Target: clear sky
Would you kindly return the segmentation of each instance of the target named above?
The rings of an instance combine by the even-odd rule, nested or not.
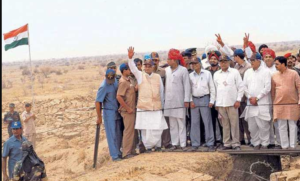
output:
[[[9,0],[2,0],[2,32],[5,33],[29,23],[29,27],[32,59],[43,59],[113,54],[126,53],[127,46],[134,46],[136,52],[148,52],[175,48],[182,49],[192,47],[203,47],[210,43],[215,42],[215,33],[220,33],[224,41],[230,45],[241,44],[245,32],[250,32],[250,38],[254,43],[300,40],[300,25],[299,20],[300,0],[205,0],[85,0]],[[4,52],[4,41],[2,36],[2,62],[28,60],[28,46],[21,46]]]

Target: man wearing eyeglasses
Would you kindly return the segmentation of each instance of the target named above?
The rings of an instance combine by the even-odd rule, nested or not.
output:
[[[221,149],[225,150],[230,149],[241,150],[240,146],[239,135],[239,123],[238,108],[240,107],[240,103],[244,93],[244,87],[240,73],[235,69],[230,68],[230,57],[222,55],[219,59],[219,62],[221,69],[214,74],[214,81],[216,88],[217,93],[216,94],[216,108],[219,112],[222,117],[223,133],[223,139],[224,147]]]
[[[164,103],[164,87],[160,75],[153,73],[154,64],[149,54],[144,57],[144,71],[139,71],[134,62],[133,57],[135,53],[133,47],[129,47],[128,52],[128,64],[131,72],[133,73],[137,80],[139,93],[138,96],[136,119],[135,129],[141,130],[142,137],[142,141],[146,149],[146,152],[150,152],[154,149],[159,150],[161,149],[161,138],[163,130],[168,128],[165,118],[162,111]]]
[[[8,181],[8,180],[13,178],[13,173],[14,167],[17,161],[21,160],[22,156],[22,143],[27,140],[26,138],[22,136],[22,126],[20,121],[17,121],[12,123],[11,127],[13,135],[13,136],[8,139],[4,144],[3,146],[2,159],[2,169],[3,181]],[[9,157],[8,166],[9,175],[7,175],[7,157]]]
[[[264,149],[268,149],[268,145],[270,144],[270,124],[271,118],[269,106],[267,105],[271,103],[269,98],[271,89],[271,75],[270,71],[263,66],[261,62],[262,60],[260,53],[256,52],[250,59],[252,68],[248,69],[245,73],[243,82],[245,86],[245,95],[247,99],[247,106],[241,116],[246,118],[244,119],[248,122],[251,139],[251,143],[254,147],[255,150]]]

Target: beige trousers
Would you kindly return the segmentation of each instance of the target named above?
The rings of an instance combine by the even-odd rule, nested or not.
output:
[[[36,144],[36,133],[31,133],[33,134],[24,134],[25,138],[32,143],[34,150],[36,147],[35,148]]]
[[[220,113],[222,117],[223,133],[223,140],[224,146],[228,147],[232,146],[234,148],[241,145],[239,140],[240,136],[239,123],[239,118],[238,109],[236,109],[232,106],[230,107],[218,107],[219,115]]]

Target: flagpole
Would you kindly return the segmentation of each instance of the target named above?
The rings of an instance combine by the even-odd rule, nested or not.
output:
[[[33,75],[32,68],[31,55],[30,44],[29,29],[29,23],[28,25],[28,42],[29,54],[30,68],[31,82],[31,86],[32,100],[32,106],[34,109],[34,88]]]

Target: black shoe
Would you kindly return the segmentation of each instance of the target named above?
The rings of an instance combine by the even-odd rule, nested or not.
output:
[[[176,150],[177,148],[177,147],[172,145],[170,148],[166,149],[166,151],[170,151],[171,152]]]
[[[124,158],[123,156],[123,159],[128,159],[133,157],[137,155],[130,154],[128,156],[127,154]]]
[[[233,149],[233,150],[240,151],[242,149],[240,148],[242,147],[238,146],[234,148]]]
[[[146,149],[145,153],[151,153],[152,151],[152,149]]]
[[[254,148],[254,146],[255,145],[251,144],[248,146]]]
[[[155,152],[161,152],[162,151],[161,147],[156,147],[155,150]]]
[[[243,140],[239,143],[242,145],[246,145],[246,144],[245,140]]]
[[[166,146],[163,147],[166,149],[168,149],[172,147],[172,144],[170,144]]]
[[[231,146],[229,147],[224,146],[220,149],[223,150],[231,150],[233,148]]]
[[[270,149],[274,149],[275,148],[275,144],[269,144],[268,147]]]
[[[208,148],[208,152],[215,152],[215,150],[216,150],[214,146],[209,146]]]

